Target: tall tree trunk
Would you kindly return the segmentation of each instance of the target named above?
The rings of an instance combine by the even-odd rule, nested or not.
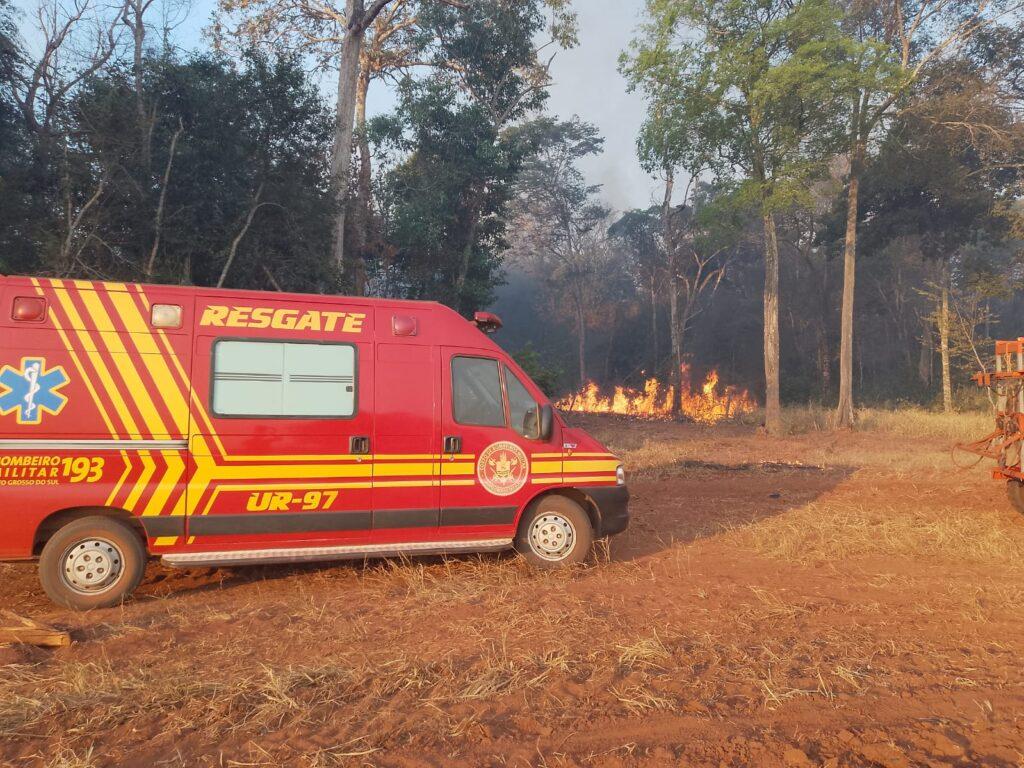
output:
[[[146,33],[145,12],[150,4],[145,0],[134,0],[125,7],[124,16],[133,38],[133,85],[141,165],[147,176],[151,168],[151,145],[152,125],[147,115],[145,101],[144,74],[144,49]]]
[[[238,248],[248,231],[258,210],[263,205],[260,201],[264,187],[262,181],[255,192],[252,204],[242,227],[238,233],[233,239],[216,286],[218,288],[222,288],[237,254]]]
[[[668,166],[665,170],[665,186],[661,214],[662,237],[665,251],[665,259],[668,272],[669,294],[670,356],[671,361],[670,382],[673,387],[673,415],[678,413],[677,405],[680,388],[680,371],[676,357],[677,343],[678,288],[675,261],[675,239],[671,224],[671,204],[674,187],[674,169]]]
[[[346,30],[340,53],[335,134],[331,166],[331,175],[336,191],[336,216],[333,237],[333,260],[339,275],[345,274],[345,246],[346,212],[351,171],[352,145],[361,49],[365,30],[364,15],[364,0],[346,0]]]
[[[679,310],[679,290],[678,279],[673,268],[669,283],[670,297],[670,335],[672,370],[670,379],[673,389],[673,397],[672,412],[675,417],[681,413],[682,363],[681,314]]]
[[[152,247],[144,269],[145,277],[150,279],[154,273],[160,245],[167,192],[177,144],[184,130],[183,122],[179,117],[179,126],[172,138],[168,152],[168,158],[163,175],[159,199],[154,219],[154,234]]]
[[[353,228],[354,252],[352,256],[353,270],[353,281],[356,295],[366,295],[366,274],[365,253],[371,216],[372,180],[372,172],[368,138],[366,132],[366,102],[370,79],[370,72],[360,70],[357,85],[355,116],[355,128],[358,145],[359,161]]]
[[[764,321],[764,364],[766,388],[765,417],[765,427],[768,434],[774,436],[781,434],[780,371],[779,313],[779,253],[775,221],[772,213],[766,213],[762,216],[765,241],[765,275],[763,301]]]
[[[838,428],[852,428],[854,419],[853,400],[853,319],[856,267],[856,249],[860,174],[865,149],[858,137],[852,146],[849,176],[844,254],[843,290],[841,311],[839,396],[834,425]],[[859,122],[859,110],[855,110],[854,126]]]
[[[938,324],[939,330],[943,404],[943,412],[951,413],[953,408],[951,382],[949,332],[949,277],[947,268],[943,266]]]
[[[652,360],[650,369],[648,373],[649,377],[658,375],[659,360],[658,329],[657,302],[656,277],[652,270],[650,289],[651,311],[651,338]]]

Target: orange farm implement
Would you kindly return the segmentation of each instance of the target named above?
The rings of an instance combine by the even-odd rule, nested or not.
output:
[[[1018,511],[1024,512],[1024,475],[1021,464],[1024,435],[1024,336],[1015,340],[997,341],[994,370],[978,372],[971,379],[980,386],[992,388],[995,399],[996,416],[995,430],[977,441],[956,445],[962,450],[995,460],[998,465],[992,469],[992,478],[1007,481],[1007,490],[1010,501]]]

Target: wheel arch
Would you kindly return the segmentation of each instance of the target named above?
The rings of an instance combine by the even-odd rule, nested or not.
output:
[[[144,548],[148,551],[146,530],[137,516],[122,508],[107,506],[75,506],[61,509],[53,512],[41,520],[37,526],[33,538],[33,556],[38,556],[49,539],[59,530],[66,525],[76,520],[94,516],[105,517],[122,521],[139,536]]]
[[[601,514],[598,505],[582,490],[576,487],[568,486],[562,486],[544,490],[532,497],[524,506],[516,522],[517,530],[522,517],[530,508],[538,503],[543,499],[552,496],[563,496],[573,501],[583,508],[590,521],[595,537],[597,537],[602,528]]]

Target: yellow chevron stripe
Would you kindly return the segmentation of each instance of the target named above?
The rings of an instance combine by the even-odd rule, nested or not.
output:
[[[118,368],[127,383],[130,395],[152,435],[163,435],[184,434],[184,428],[174,432],[166,425],[157,408],[152,395],[153,388],[145,383],[110,315],[103,305],[97,292],[93,290],[84,290],[80,295],[98,331],[101,339],[116,361],[119,355],[123,362]],[[174,452],[160,452],[166,463],[165,471],[153,481],[157,465],[146,451],[143,455],[144,472],[129,496],[130,510],[134,510],[146,486],[152,482],[157,486],[141,512],[142,516],[156,515],[160,513],[184,472],[184,461]],[[130,324],[125,312],[124,300],[132,301],[126,293],[107,293],[129,334],[128,338],[145,358],[143,346],[140,342],[143,337],[152,344],[147,327]],[[168,408],[173,420],[175,416],[174,408]]]
[[[100,413],[102,419],[112,437],[117,436],[117,431],[104,406],[102,401],[99,397],[86,368],[81,361],[71,341],[55,315],[50,316],[51,321],[66,350],[70,355],[77,370]],[[45,297],[45,293],[36,277],[30,279],[38,295]]]
[[[127,477],[130,473],[134,466],[127,451],[119,451],[125,464],[125,468],[110,494],[106,502],[106,506],[111,506],[114,502]]]
[[[160,388],[158,395],[163,397],[165,407],[171,415],[175,435],[187,435],[188,425],[188,406],[167,370],[163,376],[160,368],[166,370],[166,365],[156,366],[156,362],[164,363],[162,354],[152,337],[149,327],[141,316],[132,298],[126,293],[116,293],[109,296],[121,320],[130,332],[130,337],[141,355],[151,375]]]
[[[123,507],[129,511],[133,511],[156,470],[156,465],[152,458],[150,451],[139,451],[138,455],[143,465],[143,472],[134,485]]]
[[[92,398],[111,437],[116,437],[117,431],[85,367],[79,358],[69,338],[56,317],[51,315],[51,321],[61,340],[70,355],[77,370]],[[121,457],[125,464],[124,470],[106,500],[105,506],[111,506],[115,501],[120,490],[133,467],[130,457],[126,451],[121,451]],[[37,279],[30,279],[38,294],[44,296],[45,294]]]
[[[120,418],[129,438],[140,439],[141,435],[132,415],[123,402],[114,384],[111,374],[87,331],[80,315],[71,301],[70,296],[62,281],[57,279],[50,281],[55,295],[81,343],[81,349],[88,354],[88,359],[95,369],[108,398]],[[90,385],[89,389],[95,401],[102,409],[102,401],[96,393],[96,389]],[[73,359],[77,359],[75,353],[71,352]],[[111,434],[117,434],[117,430]]]
[[[176,451],[160,452],[168,466],[165,472],[158,482],[158,486],[146,506],[143,515],[160,515],[172,493],[176,490],[181,479],[185,472],[185,463]]]
[[[175,423],[178,434],[188,434],[188,404],[172,374],[148,326],[131,297],[126,294],[111,294],[111,300],[136,347],[147,360],[149,371],[163,397],[166,408],[173,415],[179,414],[184,423]],[[201,454],[196,458],[197,470],[189,482],[183,498],[179,497],[171,514],[182,514],[193,511],[208,483],[208,473],[212,463],[202,455],[209,451],[201,436],[195,436],[196,447]],[[166,477],[162,483],[162,493],[153,495],[143,515],[160,514],[184,473],[186,467],[175,452],[169,461],[168,474],[173,476],[173,483]],[[166,339],[163,338],[169,353],[185,380],[184,373]]]
[[[119,366],[119,372],[126,382],[129,395],[140,413],[149,431],[155,436],[166,436],[172,434],[161,418],[150,395],[152,387],[146,385],[134,363],[131,359],[119,333],[114,327],[112,320],[103,306],[97,293],[91,290],[84,290],[79,294],[92,318],[101,340],[117,362],[123,360]]]

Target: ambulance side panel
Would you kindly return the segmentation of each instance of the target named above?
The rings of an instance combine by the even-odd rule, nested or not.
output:
[[[188,551],[214,551],[366,543],[372,531],[372,456],[368,449],[374,422],[374,364],[372,326],[373,310],[357,300],[331,299],[298,302],[266,294],[247,297],[200,292],[197,299],[193,345],[194,363],[193,429],[189,437],[192,478],[188,491]]]
[[[0,480],[0,503],[10,522],[0,540],[0,558],[31,557],[39,533],[87,509],[94,513],[128,513],[142,525],[152,549],[176,544],[182,532],[186,474],[185,441],[188,431],[188,331],[181,329],[157,331],[150,327],[151,304],[166,301],[181,305],[187,319],[191,309],[179,290],[72,281],[12,278],[5,281],[0,298]],[[38,319],[15,320],[14,303],[28,299],[39,301],[44,309]]]
[[[440,483],[456,479],[453,475],[441,476],[441,439],[439,429],[440,367],[438,348],[429,342],[437,330],[438,320],[436,308],[428,304],[415,307],[380,307],[375,312],[376,366],[375,422],[372,449],[374,457],[373,522],[374,542],[381,543],[433,540],[437,537],[439,521]],[[460,466],[464,477],[471,474],[471,467]]]

